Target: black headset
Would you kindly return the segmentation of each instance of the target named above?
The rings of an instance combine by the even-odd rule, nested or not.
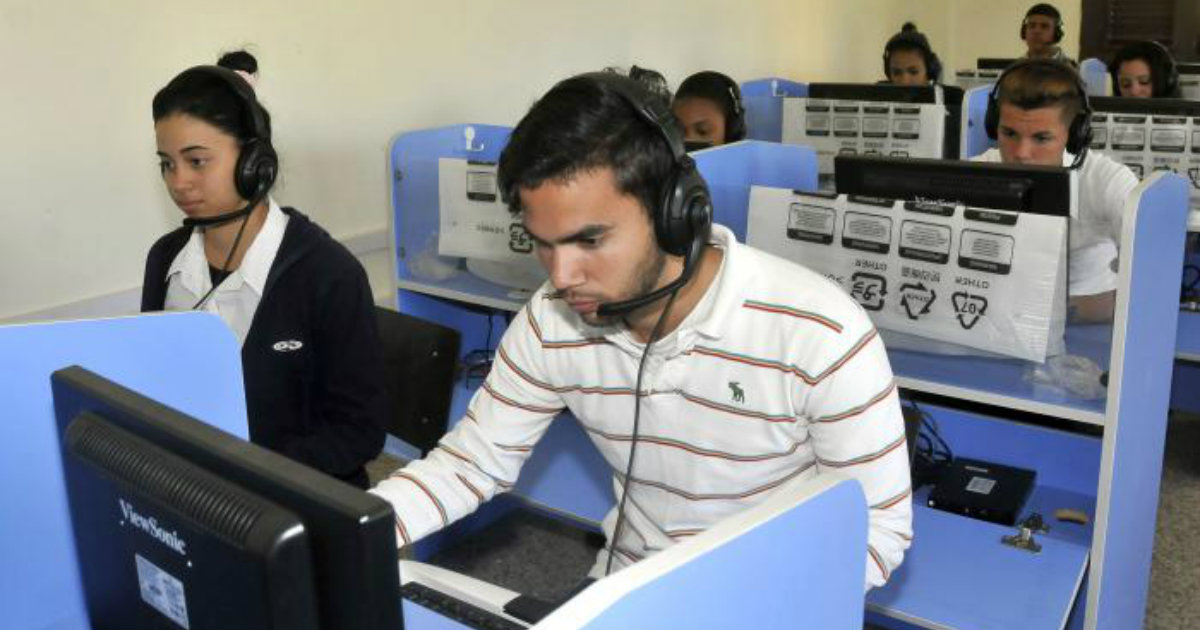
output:
[[[1063,38],[1064,32],[1061,15],[1057,9],[1050,4],[1040,3],[1030,8],[1022,22],[1020,33],[1020,40],[1024,40],[1028,19],[1033,15],[1043,15],[1054,19],[1054,36],[1053,43],[1058,44]]]
[[[253,89],[244,78],[234,71],[218,66],[205,65],[192,67],[176,76],[171,83],[187,80],[195,76],[216,78],[232,89],[241,103],[244,116],[248,116],[252,137],[241,140],[238,157],[234,170],[234,185],[240,197],[247,200],[247,206],[217,216],[198,218],[184,218],[183,225],[189,228],[206,228],[218,226],[242,218],[242,223],[221,269],[222,273],[227,271],[248,224],[248,217],[258,203],[266,197],[278,174],[278,156],[271,142],[270,132],[263,109],[256,99]],[[202,309],[221,283],[216,283],[192,306],[192,310]]]
[[[1070,77],[1080,100],[1080,110],[1072,120],[1069,126],[1066,150],[1076,156],[1070,168],[1076,168],[1081,165],[1092,140],[1093,132],[1091,121],[1093,111],[1089,101],[1086,86],[1078,73],[1065,63],[1048,59],[1022,59],[1011,65],[999,76],[990,93],[984,123],[986,133],[991,140],[997,140],[1000,117],[1000,89],[1006,77],[1014,70],[1036,66],[1041,66],[1063,75]]]
[[[205,219],[185,220],[185,225],[211,225],[225,222],[239,217],[263,199],[274,183],[278,174],[278,157],[271,141],[271,135],[262,106],[258,102],[253,90],[246,80],[234,71],[219,66],[203,65],[185,70],[171,82],[184,80],[191,76],[200,75],[218,79],[231,88],[241,102],[243,112],[250,124],[251,137],[242,139],[238,158],[234,170],[234,183],[239,196],[248,201],[248,208]]]
[[[883,66],[885,79],[891,80],[890,71],[890,57],[897,50],[916,49],[922,53],[926,69],[926,74],[930,82],[939,83],[943,69],[939,58],[932,49],[925,35],[914,28],[911,32],[902,30],[887,41],[883,55]]]
[[[660,314],[642,353],[635,380],[634,411],[629,460],[626,467],[611,544],[615,547],[622,531],[629,482],[631,478],[639,436],[640,401],[642,394],[642,378],[647,357],[661,330],[679,289],[689,280],[698,265],[701,254],[711,231],[713,213],[710,193],[692,158],[687,154],[678,121],[667,105],[649,96],[637,82],[617,74],[600,72],[580,75],[610,89],[621,97],[637,112],[638,116],[655,128],[667,144],[672,154],[673,165],[663,187],[658,206],[650,209],[658,246],[667,253],[685,257],[683,270],[677,279],[660,288],[628,300],[600,304],[596,314],[604,318],[619,315],[668,297],[667,305]],[[610,549],[604,575],[611,571],[614,552]]]
[[[1169,49],[1158,41],[1146,40],[1132,44],[1116,52],[1110,64],[1110,72],[1114,97],[1120,94],[1118,73],[1121,65],[1131,60],[1144,59],[1150,67],[1152,75],[1153,97],[1178,98],[1181,93],[1179,81],[1179,69]]]
[[[598,72],[579,75],[607,87],[620,96],[664,139],[672,154],[673,166],[664,184],[657,207],[649,208],[658,246],[668,254],[685,257],[684,268],[679,278],[656,290],[632,299],[599,305],[598,315],[609,316],[630,311],[655,301],[677,290],[690,279],[711,232],[713,213],[710,193],[692,158],[687,154],[677,120],[668,107],[645,94],[640,86],[630,79],[611,73]]]

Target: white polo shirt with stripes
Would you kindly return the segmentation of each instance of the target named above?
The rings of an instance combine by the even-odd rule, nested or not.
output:
[[[885,349],[865,312],[836,285],[806,268],[736,242],[730,230],[714,225],[712,243],[725,252],[718,274],[699,303],[676,330],[653,346],[645,368],[638,442],[621,540],[612,545],[615,508],[602,523],[618,567],[650,555],[764,499],[773,489],[790,480],[832,471],[860,480],[869,505],[869,535],[865,585],[880,586],[900,563],[911,540],[911,489],[902,415]],[[591,327],[543,287],[515,318],[502,339],[494,367],[470,403],[466,416],[424,459],[412,462],[372,490],[395,505],[399,543],[410,543],[470,513],[495,493],[510,490],[531,450],[560,411],[568,410],[577,418],[612,469],[614,493],[619,497],[631,442],[635,379],[643,347],[623,325]],[[601,568],[608,555],[605,549],[596,563]]]

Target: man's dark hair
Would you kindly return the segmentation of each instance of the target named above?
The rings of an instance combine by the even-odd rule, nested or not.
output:
[[[1076,70],[1066,63],[1049,60],[1038,60],[1034,62],[1019,62],[1005,73],[1000,83],[996,88],[998,104],[1008,103],[1024,110],[1029,110],[1055,106],[1063,106],[1062,118],[1068,125],[1083,109],[1083,95],[1080,91],[1081,80]]]
[[[612,83],[622,82],[628,92],[651,99],[637,81],[616,75],[600,80],[590,75],[579,75],[560,82],[536,102],[517,125],[499,159],[498,182],[503,197],[514,214],[521,212],[520,189],[533,189],[546,182],[565,182],[582,173],[605,168],[611,168],[618,191],[637,198],[650,216],[663,201],[667,181],[675,159],[661,131],[634,108]]]
[[[1025,16],[1027,18],[1034,15],[1039,15],[1049,17],[1055,20],[1057,24],[1061,24],[1061,14],[1057,8],[1050,4],[1046,3],[1038,3],[1029,8]]]

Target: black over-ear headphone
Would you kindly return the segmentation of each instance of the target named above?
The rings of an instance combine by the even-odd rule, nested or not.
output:
[[[1024,40],[1028,19],[1033,15],[1041,15],[1054,18],[1054,36],[1053,43],[1057,44],[1060,43],[1064,36],[1064,32],[1061,14],[1052,6],[1048,4],[1039,4],[1030,8],[1022,22],[1020,33],[1020,40]],[[1034,9],[1041,9],[1041,11],[1034,11]]]
[[[1169,49],[1159,41],[1149,40],[1150,45],[1161,53],[1158,67],[1154,68],[1156,81],[1160,72],[1163,77],[1162,86],[1162,97],[1179,97],[1181,93],[1179,73],[1178,67]]]
[[[887,43],[883,54],[883,66],[885,78],[890,81],[890,57],[897,50],[915,49],[921,52],[925,64],[927,77],[931,83],[939,83],[943,69],[939,58],[928,43],[928,39],[914,27],[912,31],[902,31],[893,36]]]
[[[991,140],[997,140],[1000,117],[1000,91],[1004,81],[1009,74],[1017,69],[1042,66],[1065,77],[1070,77],[1080,101],[1080,110],[1072,120],[1069,126],[1066,150],[1076,156],[1070,168],[1076,168],[1081,166],[1092,140],[1093,132],[1091,122],[1093,111],[1089,101],[1086,86],[1078,73],[1065,63],[1048,59],[1022,59],[1011,65],[999,76],[990,93],[984,123],[986,133]]]
[[[650,303],[680,288],[687,282],[698,263],[701,252],[710,235],[713,213],[711,199],[707,185],[697,169],[694,161],[685,151],[683,137],[678,128],[678,122],[670,110],[654,99],[642,94],[639,86],[626,77],[610,73],[588,73],[581,76],[607,87],[620,96],[664,139],[672,154],[673,166],[664,184],[657,207],[649,208],[658,245],[666,253],[677,256],[685,256],[684,269],[678,279],[650,293],[628,300],[599,305],[598,314],[605,317],[629,311]]]
[[[220,66],[205,65],[191,68],[178,75],[174,81],[179,81],[190,75],[201,75],[217,78],[232,89],[237,96],[250,125],[251,137],[242,140],[238,158],[234,171],[234,183],[239,196],[247,200],[251,209],[266,196],[278,176],[278,156],[272,144],[270,131],[263,110],[257,99],[251,86],[236,72]],[[191,220],[191,225],[208,225],[225,222],[242,215],[241,210],[207,219]]]

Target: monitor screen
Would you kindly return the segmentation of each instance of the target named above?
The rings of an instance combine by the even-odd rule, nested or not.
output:
[[[1063,216],[1068,216],[1072,202],[1070,172],[1067,168],[911,158],[896,158],[865,156],[837,156],[835,160],[835,180],[837,193],[880,198],[922,201],[941,204],[959,204],[990,209],[1009,210]]]
[[[1108,97],[1097,96],[1089,98],[1089,102],[1094,112],[1094,116],[1102,117],[1106,113],[1123,113],[1155,116],[1200,118],[1200,102],[1194,100],[1179,98],[1133,98],[1112,96]]]
[[[871,83],[811,83],[809,87],[808,98],[814,99],[872,101],[898,103],[925,103],[932,104],[937,102],[936,86],[928,85],[915,86]]]
[[[1014,58],[982,58],[977,58],[976,68],[980,70],[994,70],[1003,71],[1018,60]]]
[[[385,501],[294,461],[230,435],[77,366],[53,373],[52,384],[76,549],[89,617],[93,628],[208,628],[401,628],[394,513]]]

